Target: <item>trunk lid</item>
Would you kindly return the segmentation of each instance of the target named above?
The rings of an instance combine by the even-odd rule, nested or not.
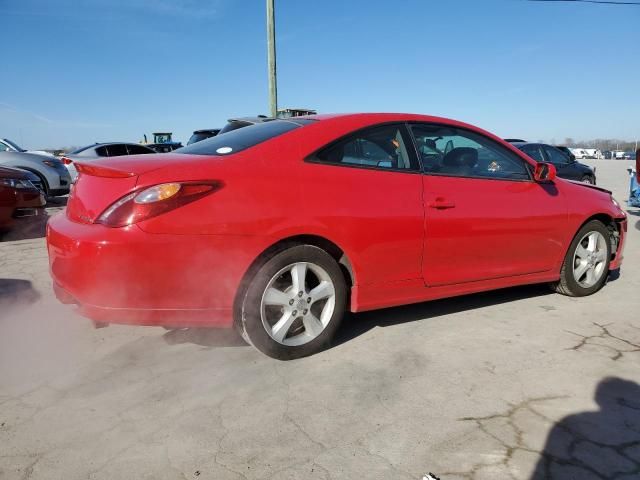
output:
[[[126,195],[136,188],[137,175],[117,178],[111,178],[93,175],[89,173],[80,173],[76,181],[72,186],[67,203],[66,214],[69,219],[76,222],[89,224],[94,222],[103,211],[120,198]]]
[[[186,163],[193,159],[191,155],[165,153],[163,154],[152,154],[110,157],[80,157],[68,156],[78,165],[89,165],[113,170],[138,176],[167,166]]]
[[[189,155],[165,153],[161,154],[138,155],[82,160],[78,158],[74,163],[79,173],[78,177],[70,192],[66,212],[68,218],[73,221],[81,223],[94,223],[103,212],[116,201],[135,190],[141,175],[157,170],[174,167],[177,171],[181,171],[195,163],[203,161],[203,157]]]
[[[15,168],[5,167],[0,167],[0,178],[26,179],[25,180],[32,178],[30,174],[23,170]]]

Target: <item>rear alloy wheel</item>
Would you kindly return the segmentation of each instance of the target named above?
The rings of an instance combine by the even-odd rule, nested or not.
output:
[[[309,245],[298,245],[290,248],[274,256],[261,267],[250,282],[243,302],[240,321],[236,323],[243,337],[258,349],[271,357],[286,360],[310,355],[325,348],[330,342],[344,315],[346,299],[346,286],[343,275],[336,261],[322,249]]]
[[[561,271],[561,280],[553,285],[557,292],[570,296],[584,296],[593,294],[603,286],[608,276],[611,253],[610,233],[602,222],[594,220],[582,227],[574,239],[565,258]]]
[[[581,182],[589,184],[595,184],[595,182],[592,176],[586,175],[582,177]]]

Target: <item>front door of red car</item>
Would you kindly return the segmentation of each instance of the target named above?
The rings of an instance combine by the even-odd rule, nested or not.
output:
[[[514,153],[492,140],[474,132],[446,126],[420,124],[411,126],[425,171],[423,178],[425,205],[425,251],[423,263],[423,275],[427,286],[447,285],[547,271],[552,269],[562,254],[563,226],[566,221],[566,204],[553,184],[540,184],[533,181],[527,163]]]

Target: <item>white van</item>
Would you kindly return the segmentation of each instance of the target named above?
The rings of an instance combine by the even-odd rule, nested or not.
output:
[[[587,154],[585,150],[580,148],[572,148],[571,150],[576,159],[583,159],[587,157]]]
[[[599,149],[583,149],[586,154],[586,158],[596,159],[601,158],[602,155]]]

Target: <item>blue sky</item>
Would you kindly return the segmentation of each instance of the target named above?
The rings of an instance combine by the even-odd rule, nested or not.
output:
[[[503,136],[562,141],[566,137],[582,139],[615,137],[632,140],[640,135],[640,6],[612,6],[573,2],[560,3],[513,0],[276,0],[279,105],[316,108],[319,112],[398,111],[440,115],[470,122]],[[228,117],[268,113],[264,0],[0,0],[4,67],[0,82],[0,134],[32,148],[58,147],[116,140],[139,141],[144,133],[168,129],[185,143],[193,129],[222,126]]]

